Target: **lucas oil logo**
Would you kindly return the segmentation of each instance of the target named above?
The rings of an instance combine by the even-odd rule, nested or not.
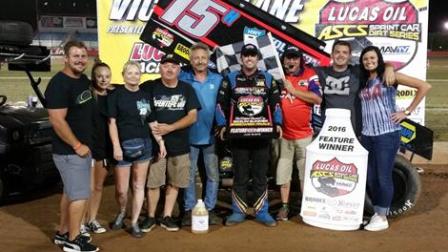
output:
[[[310,175],[313,187],[319,192],[324,194],[330,197],[336,197],[348,194],[352,192],[355,188],[358,183],[359,177],[358,170],[356,166],[352,163],[348,164],[340,161],[336,158],[334,158],[329,161],[316,161],[312,166],[311,174]]]
[[[238,102],[237,105],[239,112],[245,116],[249,116],[251,117],[260,114],[263,109],[263,100],[261,97],[253,96],[246,96],[238,98]]]
[[[352,50],[352,60],[357,63],[361,52],[365,47],[372,45],[379,47],[386,61],[393,65],[395,69],[401,69],[414,59],[420,42],[422,41],[423,31],[423,27],[419,17],[419,12],[424,10],[418,10],[411,1],[405,0],[353,0],[349,1],[333,0],[329,0],[320,11],[319,16],[319,24],[315,25],[316,38],[326,41],[345,40],[351,44]],[[332,43],[327,42],[327,47],[331,49]]]

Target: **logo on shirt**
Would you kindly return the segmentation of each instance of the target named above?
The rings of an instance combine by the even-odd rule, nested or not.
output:
[[[137,108],[143,124],[144,124],[145,120],[149,115],[151,113],[151,109],[149,103],[146,99],[141,99],[136,102]]]
[[[158,108],[161,108],[169,110],[182,110],[185,108],[186,102],[186,98],[182,95],[173,95],[171,96],[163,96],[156,98],[154,98],[154,106]]]
[[[349,94],[350,88],[349,84],[350,78],[350,76],[340,77],[342,78],[336,78],[332,76],[328,76],[325,80],[325,88],[324,93],[326,94],[330,94],[343,95],[348,96]]]
[[[92,94],[90,90],[84,90],[82,93],[77,96],[76,100],[76,104],[83,104],[87,102],[92,99]]]

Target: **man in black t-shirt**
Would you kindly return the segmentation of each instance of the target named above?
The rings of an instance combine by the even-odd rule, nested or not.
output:
[[[55,244],[64,246],[64,251],[98,251],[97,247],[88,242],[88,238],[81,235],[80,230],[81,223],[90,194],[91,147],[93,140],[93,122],[94,102],[90,88],[90,82],[84,74],[88,59],[86,46],[82,42],[70,41],[64,46],[65,59],[65,65],[62,71],[58,73],[51,79],[45,92],[50,123],[52,124],[54,132],[53,137],[53,160],[62,178],[64,189],[60,205],[60,226],[54,238]]]
[[[149,93],[151,97],[152,114],[150,120],[151,129],[156,138],[162,136],[162,138],[157,140],[158,145],[164,144],[167,152],[167,158],[159,160],[151,164],[147,182],[149,202],[149,207],[148,216],[142,224],[142,231],[148,232],[155,226],[155,214],[160,192],[160,186],[164,185],[166,180],[166,173],[168,176],[168,185],[166,186],[165,203],[163,218],[160,225],[169,231],[178,231],[179,227],[171,216],[177,197],[179,188],[186,188],[189,184],[189,169],[190,165],[189,156],[189,128],[196,120],[197,116],[197,112],[200,108],[200,103],[193,88],[188,84],[178,80],[178,75],[180,71],[179,62],[174,58],[172,54],[167,54],[162,58],[160,68],[161,78],[154,81],[145,83],[141,85],[141,89]]]

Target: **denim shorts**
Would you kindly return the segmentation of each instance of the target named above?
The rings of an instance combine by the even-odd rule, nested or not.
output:
[[[150,138],[134,138],[132,139],[125,140],[121,142],[121,146],[123,154],[123,160],[117,162],[117,167],[128,167],[135,163],[143,162],[148,161],[152,158],[152,142]],[[134,154],[135,150],[139,152],[137,156],[130,156],[125,153],[130,153]]]

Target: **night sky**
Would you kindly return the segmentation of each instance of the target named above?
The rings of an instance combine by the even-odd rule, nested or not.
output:
[[[445,6],[446,6],[446,2],[441,0],[430,0],[429,3],[429,32],[440,32],[444,31],[443,23],[447,21],[448,21],[448,13]]]

